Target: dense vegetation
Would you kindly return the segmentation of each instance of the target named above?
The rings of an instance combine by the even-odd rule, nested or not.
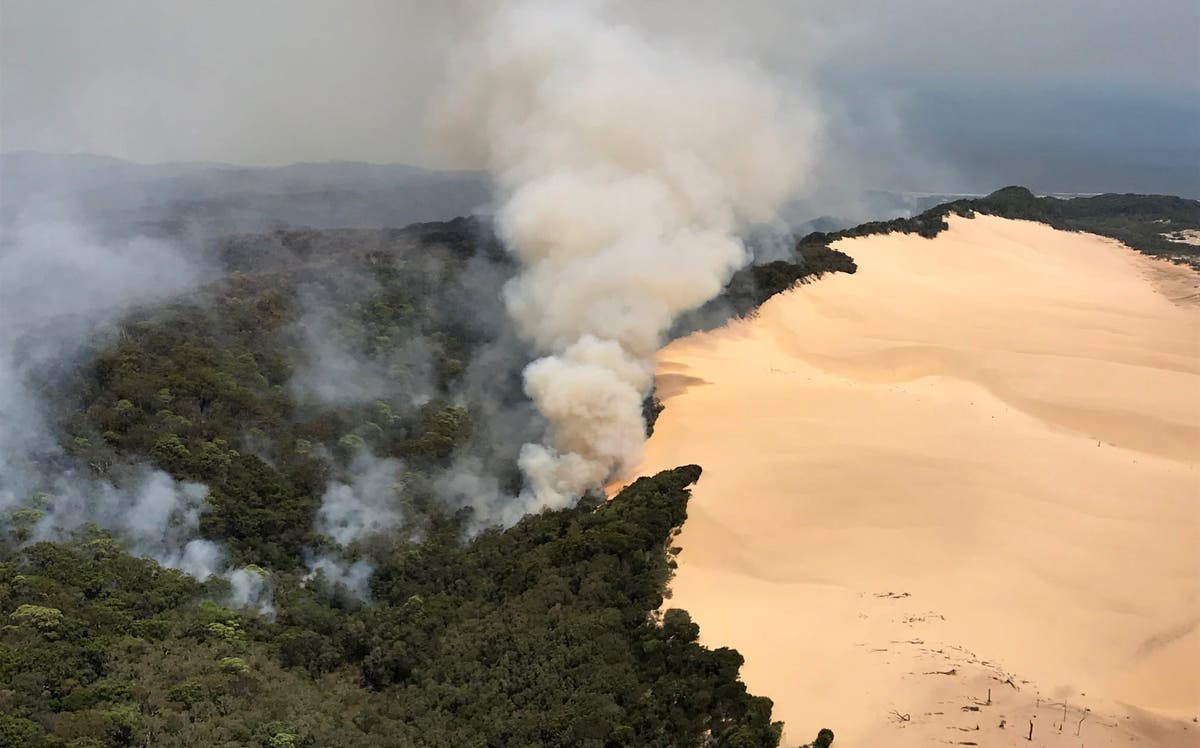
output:
[[[671,331],[672,338],[698,330],[714,329],[732,318],[749,316],[769,298],[798,284],[814,281],[828,273],[839,272],[854,274],[858,267],[849,255],[828,246],[837,237],[831,237],[826,241],[810,241],[811,235],[795,245],[792,261],[780,260],[751,265],[736,272],[720,295],[693,312],[682,315]],[[650,425],[658,414],[647,405],[647,421]]]
[[[777,261],[748,267],[736,273],[719,299],[730,304],[737,316],[744,316],[753,312],[767,299],[792,287],[798,283],[810,281],[830,272],[854,273],[857,268],[853,259],[845,254],[821,244],[808,243],[797,246],[800,262]]]
[[[418,225],[402,231],[288,231],[232,237],[220,246],[226,275],[194,296],[165,307],[145,310],[126,320],[113,344],[95,351],[90,361],[58,385],[66,447],[106,478],[109,467],[144,458],[181,480],[204,482],[211,490],[201,529],[207,537],[226,542],[238,560],[284,569],[295,565],[303,549],[322,543],[312,532],[314,511],[328,480],[362,450],[404,459],[414,471],[439,465],[470,436],[471,417],[461,399],[453,400],[453,382],[483,338],[468,316],[450,308],[438,290],[451,287],[477,249],[477,227],[464,219],[450,224]],[[318,324],[317,336],[337,338],[331,354],[346,360],[338,384],[348,389],[372,374],[388,378],[388,387],[333,403],[297,390],[293,380],[315,354],[304,327]],[[320,318],[312,321],[310,307],[321,309]]]
[[[459,218],[446,224],[423,224],[396,231],[287,231],[231,237],[221,244],[219,260],[226,275],[194,296],[161,308],[143,310],[125,321],[114,343],[95,350],[87,364],[56,384],[66,448],[102,477],[132,460],[148,460],[179,480],[203,482],[211,489],[201,528],[205,537],[226,543],[237,561],[287,569],[326,541],[312,532],[314,514],[325,486],[365,450],[378,457],[403,459],[406,470],[408,529],[416,531],[441,511],[427,485],[454,455],[467,452],[481,456],[513,493],[519,487],[513,461],[521,440],[488,424],[499,410],[508,426],[513,416],[504,407],[523,400],[519,372],[529,355],[483,358],[480,352],[505,334],[503,309],[485,307],[498,301],[498,287],[513,271],[507,257],[478,222]],[[751,311],[767,297],[802,279],[835,270],[854,271],[851,259],[826,248],[806,247],[802,264],[779,262],[747,268],[736,275],[720,301],[731,308],[715,320]],[[314,342],[306,338],[316,326],[316,336],[337,338],[332,353],[347,360],[333,386],[349,391],[362,378],[387,380],[377,392],[328,401],[294,386],[313,365]],[[657,410],[652,398],[645,407],[651,427]]]
[[[775,745],[779,735],[768,699],[750,696],[737,678],[742,658],[730,649],[707,650],[696,643],[698,626],[680,609],[655,617],[670,572],[673,534],[685,518],[689,486],[701,472],[693,465],[637,481],[609,503],[528,517],[507,532],[489,531],[465,545],[448,523],[435,527],[423,543],[398,543],[385,556],[371,582],[374,605],[356,605],[322,583],[302,586],[294,573],[273,573],[280,616],[272,623],[217,606],[221,580],[204,583],[127,554],[106,534],[85,530],[66,543],[38,543],[0,558],[0,746],[396,746],[562,746]]]
[[[139,463],[209,487],[198,532],[226,548],[233,566],[253,565],[271,581],[274,618],[227,608],[230,583],[217,575],[202,582],[125,552],[117,535],[86,526],[61,542],[29,542],[38,501],[0,521],[0,746],[250,746],[777,745],[769,700],[750,696],[737,678],[742,657],[730,649],[707,650],[696,643],[698,628],[683,610],[659,611],[672,564],[669,541],[686,514],[687,489],[700,469],[684,468],[640,481],[606,506],[589,499],[574,509],[528,517],[514,528],[471,536],[471,509],[444,502],[434,484],[458,456],[471,455],[511,494],[519,488],[514,458],[520,444],[540,427],[521,393],[520,369],[530,357],[509,329],[496,291],[515,269],[482,222],[461,219],[394,230],[280,230],[226,237],[215,247],[212,282],[168,305],[136,311],[86,353],[80,365],[45,380],[69,462],[119,486]],[[401,461],[404,532],[377,534],[339,549],[315,527],[326,487],[352,472],[362,454]],[[728,287],[722,314],[748,313],[763,299],[803,279],[854,266],[843,254],[809,247],[800,262],[744,269]],[[367,602],[305,563],[325,551],[372,564]],[[662,407],[651,396],[645,405],[648,424]]]
[[[1116,239],[1141,252],[1200,269],[1200,246],[1173,241],[1166,236],[1178,231],[1200,229],[1200,201],[1170,196],[1160,196],[1107,194],[1069,199],[1036,196],[1026,188],[1010,185],[982,198],[957,200],[939,205],[914,217],[865,223],[842,231],[810,234],[801,240],[801,247],[822,247],[840,238],[895,232],[914,233],[931,239],[949,226],[944,219],[951,214],[970,216],[977,213],[1042,222],[1060,230],[1089,232]]]

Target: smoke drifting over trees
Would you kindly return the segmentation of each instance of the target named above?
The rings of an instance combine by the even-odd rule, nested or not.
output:
[[[748,65],[709,59],[680,48],[662,49],[629,27],[606,21],[590,4],[531,2],[506,3],[493,13],[460,65],[442,115],[458,138],[453,146],[477,156],[493,177],[498,195],[497,232],[522,263],[521,274],[505,287],[506,306],[521,333],[544,355],[525,369],[525,390],[551,426],[547,442],[525,444],[519,459],[527,484],[519,499],[523,511],[565,506],[636,460],[646,436],[641,405],[652,384],[652,357],[676,316],[716,296],[730,276],[750,258],[736,232],[752,223],[770,220],[781,203],[795,194],[809,161],[819,119],[813,110],[784,100],[763,73]]]
[[[595,5],[520,1],[494,5],[465,45],[434,118],[452,148],[491,175],[496,201],[494,219],[389,231],[288,231],[214,238],[239,226],[262,228],[290,216],[289,189],[308,201],[321,193],[321,166],[239,173],[218,167],[143,167],[92,159],[5,158],[7,184],[33,187],[7,206],[3,332],[0,403],[13,428],[0,437],[0,510],[29,509],[30,537],[53,537],[89,522],[119,532],[132,550],[203,578],[234,564],[300,562],[363,593],[373,563],[362,554],[382,537],[421,537],[437,513],[460,513],[465,535],[514,524],[530,511],[567,506],[637,458],[645,437],[642,405],[652,385],[652,355],[678,316],[709,301],[752,256],[738,236],[773,219],[780,203],[796,195],[811,160],[820,119],[810,103],[781,97],[764,71],[651,41],[633,28],[606,19]],[[329,184],[360,192],[368,179],[402,180],[408,195],[425,175],[334,165]],[[787,231],[757,230],[757,259],[794,259]],[[19,222],[78,202],[77,222],[10,233]],[[232,213],[218,195],[244,177],[259,199]],[[336,193],[339,210],[314,216],[319,225],[335,215],[381,217],[367,195],[365,213]],[[83,385],[45,374],[86,364]],[[33,386],[69,399],[56,411]]]
[[[56,442],[46,422],[39,384],[68,364],[90,338],[109,332],[105,325],[140,303],[162,300],[194,283],[197,270],[168,245],[144,239],[112,245],[101,244],[69,223],[57,222],[6,228],[0,249],[0,406],[6,427],[0,431],[0,507],[12,503],[14,496],[26,489],[34,476],[30,474],[33,457],[56,452]]]
[[[0,397],[10,422],[28,425],[0,436],[0,510],[28,509],[29,537],[56,537],[88,522],[117,531],[132,550],[202,578],[246,564],[303,565],[364,595],[380,542],[423,536],[440,515],[453,515],[465,536],[514,524],[531,511],[568,506],[637,458],[645,437],[642,406],[653,382],[652,355],[679,315],[705,305],[749,259],[795,261],[790,235],[771,223],[780,204],[796,195],[812,162],[821,119],[809,101],[781,96],[767,74],[744,61],[724,61],[656,40],[603,16],[600,5],[522,1],[494,5],[478,22],[448,80],[434,121],[454,151],[491,175],[495,217],[393,230],[286,230],[216,237],[242,226],[262,231],[320,195],[322,179],[337,187],[331,209],[314,214],[316,224],[362,215],[369,226],[387,214],[372,203],[370,179],[409,196],[425,179],[437,195],[448,183],[435,175],[334,164],[241,172],[207,166],[145,167],[89,158],[41,160],[30,153],[4,160],[7,183],[32,187],[3,214],[7,226],[82,201],[77,217],[105,239],[15,233],[6,241],[3,303],[18,311],[4,316]],[[256,198],[233,212],[220,195],[242,183]],[[43,380],[48,371],[78,366],[77,375]],[[453,188],[448,206],[457,211],[466,191]],[[35,382],[64,401],[50,408]],[[241,590],[263,577],[239,575]],[[738,238],[754,230],[753,251]]]
[[[115,532],[131,551],[201,578],[226,571],[228,565],[222,548],[196,536],[208,489],[203,483],[179,480],[138,458],[112,463],[105,459],[88,463],[93,444],[83,436],[63,448],[47,395],[80,363],[84,353],[114,338],[119,320],[134,309],[163,302],[190,290],[206,276],[207,269],[176,243],[140,237],[121,240],[101,240],[70,220],[6,226],[0,246],[0,423],[0,508],[17,534],[29,540],[58,539],[88,523]],[[258,589],[241,595],[245,604],[257,603],[265,591]],[[235,588],[246,588],[247,580],[239,578]]]

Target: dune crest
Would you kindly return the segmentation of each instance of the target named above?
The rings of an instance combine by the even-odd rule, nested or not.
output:
[[[636,475],[694,461],[704,467],[679,544],[683,549],[669,604],[691,610],[707,642],[735,647],[747,657],[743,674],[752,691],[774,698],[778,717],[788,722],[787,746],[832,726],[839,746],[1024,745],[1032,721],[1035,745],[1187,745],[1200,734],[1200,509],[1200,277],[1099,237],[983,215],[970,219],[950,216],[950,229],[932,240],[897,234],[838,241],[836,247],[858,260],[857,275],[835,275],[769,300],[757,317],[676,341],[661,351],[657,365],[665,406]]]

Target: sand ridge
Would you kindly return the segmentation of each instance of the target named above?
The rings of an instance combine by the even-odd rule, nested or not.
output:
[[[659,353],[658,390],[666,405],[635,476],[693,461],[705,467],[678,544],[683,546],[669,604],[689,609],[701,625],[703,640],[735,647],[745,655],[744,677],[753,692],[769,695],[789,727],[784,745],[809,739],[822,725],[836,729],[839,746],[1023,745],[1032,719],[1035,745],[1186,745],[1200,732],[1200,548],[1200,306],[1193,302],[1200,280],[1192,271],[1147,258],[1110,240],[1022,221],[950,216],[950,229],[933,240],[898,234],[842,240],[836,245],[859,262],[856,276],[834,275],[770,300],[755,318],[676,341]]]

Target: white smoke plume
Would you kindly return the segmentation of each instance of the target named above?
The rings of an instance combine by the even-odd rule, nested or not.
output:
[[[525,370],[525,390],[551,425],[546,444],[526,444],[519,456],[527,487],[520,500],[520,512],[565,506],[639,458],[646,434],[640,406],[652,383],[654,354],[675,317],[717,295],[732,273],[749,259],[737,232],[753,224],[771,220],[779,204],[795,195],[809,166],[820,119],[814,110],[784,99],[767,75],[747,62],[709,59],[606,19],[599,3],[521,0],[500,4],[456,71],[438,129],[492,174],[498,197],[496,224],[502,238],[524,267],[505,290],[506,307],[522,332],[544,355]]]
[[[206,562],[211,556],[195,549],[185,565],[186,545],[196,535],[204,500],[208,493],[207,487],[197,483],[178,482],[161,470],[140,469],[138,477],[124,481],[120,488],[110,481],[80,476],[70,470],[54,478],[39,497],[41,515],[33,529],[33,539],[52,541],[87,522],[117,533],[131,553],[151,558],[168,567],[201,569],[197,577],[213,574],[213,565]]]
[[[31,540],[58,540],[86,522],[111,531],[131,554],[152,559],[164,567],[177,569],[201,581],[217,575],[229,582],[230,589],[223,604],[236,609],[248,609],[268,618],[273,618],[272,591],[266,573],[256,567],[237,568],[230,565],[224,549],[215,542],[198,537],[199,518],[209,489],[202,484],[177,481],[159,469],[140,469],[140,477],[119,487],[108,481],[78,477],[71,471],[55,478],[38,503],[41,515],[31,532]]]
[[[249,566],[232,570],[225,575],[231,587],[226,604],[233,609],[250,609],[269,620],[274,620],[275,612],[272,590],[267,572],[256,566]]]
[[[342,587],[355,599],[366,602],[371,600],[369,582],[375,567],[368,561],[360,559],[351,563],[329,555],[321,555],[307,560],[307,566],[311,572],[303,578],[306,583],[313,582],[319,575],[328,584],[335,588]]]
[[[349,468],[352,475],[350,482],[331,481],[327,487],[315,520],[315,530],[342,545],[348,545],[364,537],[387,533],[401,526],[403,517],[398,505],[403,464],[397,459],[379,459],[365,451],[356,456]]]
[[[328,483],[314,522],[314,529],[345,548],[361,540],[392,533],[403,527],[404,515],[401,509],[403,463],[395,458],[379,459],[364,449],[350,462],[347,480],[332,480]],[[369,581],[375,568],[369,561],[361,559],[351,562],[331,553],[316,554],[309,552],[305,561],[309,572],[304,578],[307,583],[320,576],[334,588],[341,587],[359,601],[370,601]]]

